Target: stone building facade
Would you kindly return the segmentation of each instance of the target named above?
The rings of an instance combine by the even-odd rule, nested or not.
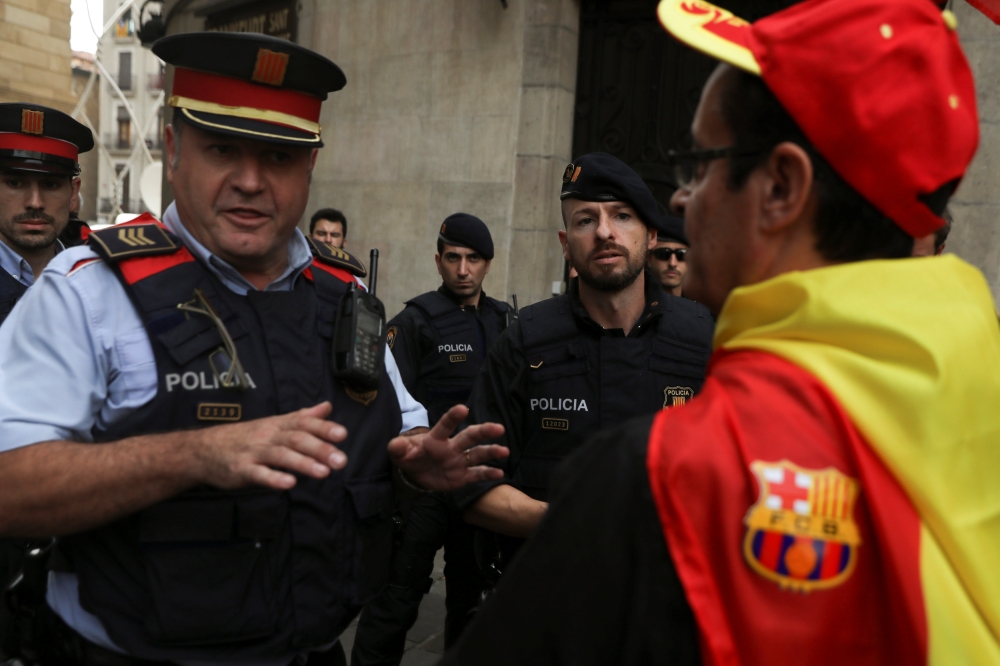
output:
[[[565,267],[556,231],[562,227],[558,197],[563,169],[575,154],[602,149],[622,157],[642,174],[664,207],[672,190],[664,153],[683,141],[703,82],[714,63],[672,42],[654,22],[655,0],[409,0],[192,0],[167,0],[168,33],[202,29],[261,30],[286,37],[326,55],[344,69],[349,84],[325,103],[322,120],[325,148],[321,149],[303,227],[312,211],[322,207],[340,208],[349,220],[348,248],[366,259],[370,247],[381,249],[379,292],[391,314],[399,310],[406,299],[440,284],[432,261],[439,224],[450,213],[462,211],[481,216],[493,233],[497,253],[484,288],[490,295],[508,300],[516,293],[522,305],[545,298],[562,289]],[[1000,212],[1000,190],[993,185],[1000,162],[1000,63],[992,56],[1000,47],[1000,29],[961,0],[952,0],[962,39],[977,77],[982,128],[981,150],[952,206],[957,225],[947,248],[978,265],[1000,296],[1000,233],[994,215]],[[791,4],[792,0],[718,0],[720,4],[751,20]]]
[[[76,100],[71,92],[70,0],[1,0],[0,5],[0,102],[29,102],[53,107],[68,113],[73,110]]]

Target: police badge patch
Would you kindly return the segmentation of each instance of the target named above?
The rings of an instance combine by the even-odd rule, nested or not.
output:
[[[692,388],[683,386],[669,386],[664,389],[664,400],[663,407],[664,409],[685,404],[687,400],[694,397],[694,391]]]
[[[392,349],[397,335],[398,330],[396,326],[389,326],[387,330],[387,336],[386,341],[389,348]]]
[[[802,468],[787,460],[776,462],[753,461],[750,466],[759,484],[759,499],[749,510],[745,518],[747,529],[743,546],[744,556],[752,570],[783,588],[805,592],[837,586],[846,581],[855,566],[860,538],[858,528],[853,519],[853,510],[859,491],[858,482],[833,468],[814,470]]]

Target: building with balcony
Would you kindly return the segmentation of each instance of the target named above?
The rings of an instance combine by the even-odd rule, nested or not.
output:
[[[162,96],[164,75],[163,63],[148,49],[143,49],[137,35],[137,7],[133,6],[119,15],[112,28],[102,38],[99,45],[99,59],[107,71],[100,88],[101,105],[99,136],[111,160],[101,160],[97,212],[99,223],[112,223],[118,213],[145,213],[139,189],[140,180],[146,168],[161,161],[163,126]],[[104,18],[106,22],[114,17],[123,3],[119,0],[104,0]]]

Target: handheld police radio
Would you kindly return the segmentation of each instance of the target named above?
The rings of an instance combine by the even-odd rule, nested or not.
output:
[[[378,388],[384,364],[386,336],[386,318],[384,305],[376,296],[378,250],[372,248],[370,258],[370,291],[360,290],[354,282],[348,284],[348,291],[342,298],[335,325],[332,355],[333,375],[355,389],[373,391]]]

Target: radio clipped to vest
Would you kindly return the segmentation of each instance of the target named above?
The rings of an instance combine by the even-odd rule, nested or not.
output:
[[[334,376],[354,388],[367,391],[375,391],[378,387],[384,363],[386,336],[386,317],[384,305],[375,295],[377,276],[378,250],[372,248],[370,258],[370,290],[366,292],[353,283],[349,284],[347,293],[343,296],[337,315],[333,340],[333,352],[331,356]]]

